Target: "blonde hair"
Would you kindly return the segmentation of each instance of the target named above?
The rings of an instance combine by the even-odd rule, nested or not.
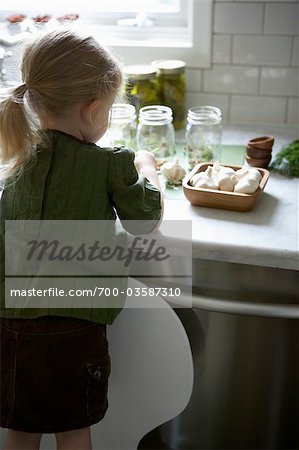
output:
[[[122,70],[117,60],[92,37],[83,37],[71,30],[59,30],[42,35],[25,48],[21,65],[22,84],[11,91],[7,98],[0,102],[0,157],[1,163],[7,164],[9,176],[13,174],[34,154],[34,146],[39,140],[37,116],[41,114],[51,117],[56,117],[64,113],[70,106],[83,101],[95,98],[112,99],[116,96],[123,82]]]

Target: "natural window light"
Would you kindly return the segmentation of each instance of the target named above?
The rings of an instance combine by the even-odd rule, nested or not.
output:
[[[89,9],[93,11],[110,12],[136,12],[143,11],[150,12],[175,13],[179,12],[182,6],[186,1],[180,0],[84,0],[46,0],[42,2],[39,0],[30,0],[26,1],[22,0],[11,0],[3,8],[7,10],[20,8],[24,10],[43,9],[49,11],[55,9],[63,10],[66,9],[79,10],[81,11]]]
[[[49,14],[55,17],[63,14],[78,13],[80,18],[73,26],[85,28],[105,45],[109,47],[128,64],[137,63],[147,63],[155,59],[184,59],[189,67],[210,67],[212,0],[80,0],[53,0],[49,1],[31,0],[27,1],[19,0],[11,0],[0,8],[7,11],[27,14],[29,18],[38,15]]]

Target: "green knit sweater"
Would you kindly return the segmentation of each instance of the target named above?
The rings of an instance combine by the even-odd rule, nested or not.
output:
[[[9,308],[5,307],[5,221],[60,220],[108,221],[110,229],[114,230],[114,226],[117,216],[124,223],[131,220],[146,221],[157,223],[161,216],[160,193],[145,177],[138,175],[134,163],[134,152],[126,148],[101,148],[94,144],[82,141],[59,131],[47,130],[47,138],[42,145],[37,146],[36,155],[25,167],[16,179],[7,181],[0,201],[0,255],[1,259],[0,286],[1,303],[0,316],[7,318],[34,318],[46,315],[54,315],[86,319],[94,322],[111,324],[122,308],[124,297],[120,298],[117,306],[114,298],[113,307],[102,308]]]

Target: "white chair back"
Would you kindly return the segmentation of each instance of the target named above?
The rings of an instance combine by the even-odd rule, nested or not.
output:
[[[160,297],[149,296],[142,298],[127,297],[126,306],[109,329],[108,338],[112,364],[112,368],[109,384],[109,408],[103,420],[93,428],[93,441],[95,450],[136,450],[141,439],[150,431],[180,414],[185,408],[191,396],[193,384],[193,363],[190,345],[184,327],[176,314],[164,299]],[[129,287],[144,287],[146,286],[134,279],[129,279]]]

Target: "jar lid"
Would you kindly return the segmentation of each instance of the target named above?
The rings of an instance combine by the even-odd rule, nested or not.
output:
[[[185,66],[186,68],[186,64],[184,61],[178,60],[157,60],[152,62],[152,64],[160,73],[165,74],[175,74],[184,72]]]
[[[189,122],[195,124],[200,123],[204,123],[217,124],[221,122],[221,111],[219,107],[211,106],[196,106],[198,107],[193,107],[188,110],[187,119]]]
[[[150,79],[156,76],[157,71],[156,68],[150,65],[130,65],[124,67],[124,71],[128,78],[131,78],[137,80],[143,80]]]
[[[150,125],[162,125],[166,124],[171,123],[173,119],[172,114],[172,108],[162,105],[150,105],[142,107],[139,111],[139,119],[140,123]]]
[[[111,108],[110,111],[110,119],[112,122],[131,121],[136,118],[136,111],[134,106],[130,104],[124,103],[114,103]]]

